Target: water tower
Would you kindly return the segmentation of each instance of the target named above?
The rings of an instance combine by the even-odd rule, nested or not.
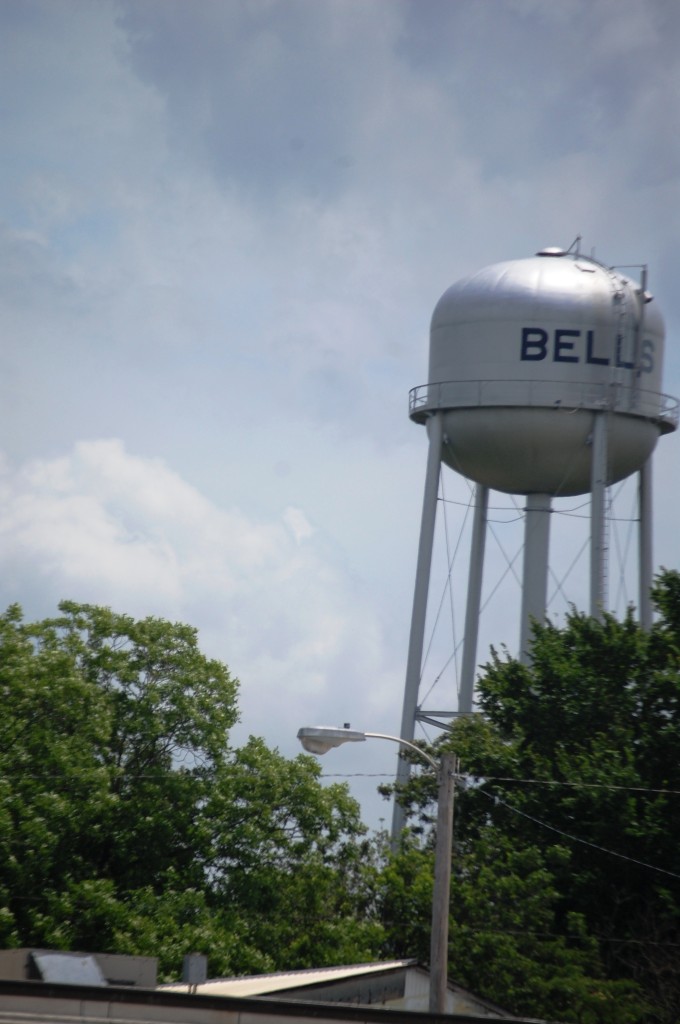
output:
[[[579,238],[569,250],[548,247],[532,257],[493,264],[451,286],[439,300],[432,316],[428,383],[410,392],[410,419],[427,427],[429,446],[401,729],[401,737],[413,741],[417,720],[446,727],[436,719],[472,711],[489,489],[526,497],[519,657],[528,661],[532,620],[543,621],[546,614],[551,498],[590,493],[590,614],[600,618],[605,607],[606,487],[637,472],[638,476],[639,617],[646,629],[651,625],[652,546],[651,457],[659,436],[677,429],[677,402],[661,393],[664,323],[647,290],[646,267],[638,267],[639,281],[578,252]],[[427,712],[418,702],[440,472],[442,463],[476,484],[458,712]],[[395,802],[393,837],[401,832],[404,814]],[[397,781],[408,779],[409,763],[400,760]]]

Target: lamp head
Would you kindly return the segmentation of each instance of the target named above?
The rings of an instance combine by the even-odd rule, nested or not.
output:
[[[364,732],[353,730],[348,727],[341,728],[326,726],[312,726],[299,728],[297,736],[305,750],[311,753],[319,755],[326,753],[333,747],[337,747],[347,742],[354,742],[365,741],[366,736]]]

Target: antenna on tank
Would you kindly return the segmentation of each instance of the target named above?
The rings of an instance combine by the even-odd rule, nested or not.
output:
[[[573,252],[578,257],[580,254],[580,244],[582,240],[582,237],[579,233],[566,251],[566,255]]]
[[[447,728],[440,720],[472,713],[489,497],[490,490],[525,497],[523,574],[519,629],[519,659],[529,665],[533,623],[546,620],[552,499],[590,493],[590,615],[601,620],[606,610],[606,498],[608,486],[638,473],[638,577],[640,622],[651,628],[652,542],[651,472],[653,452],[659,437],[678,428],[678,401],[661,393],[664,338],[664,322],[655,304],[646,308],[646,266],[640,284],[617,272],[614,289],[611,269],[593,258],[563,259],[568,254],[580,255],[581,234],[567,250],[548,246],[532,257],[491,265],[452,285],[439,300],[432,315],[428,382],[410,391],[410,419],[426,427],[429,443],[400,736],[413,742],[417,722]],[[430,577],[440,478],[444,465],[475,484],[474,513],[458,707],[436,712],[424,709],[419,700]],[[398,841],[404,822],[403,809],[395,802],[392,829],[393,844]],[[396,784],[408,781],[409,763],[400,759]]]

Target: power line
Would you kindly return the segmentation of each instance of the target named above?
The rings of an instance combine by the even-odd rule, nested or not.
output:
[[[656,795],[673,795],[680,796],[680,790],[635,786],[627,786],[599,783],[573,782],[557,780],[544,780],[495,776],[479,776],[462,773],[456,777],[473,785],[481,782],[507,782],[525,785],[564,787],[574,789],[615,791]],[[366,773],[358,772],[324,773],[320,777],[326,779],[330,778],[379,777],[393,778],[393,773]]]
[[[570,834],[528,814],[512,806],[493,794],[480,790],[483,794],[495,803],[503,806],[510,811],[523,817],[565,838],[618,858],[680,880],[680,874],[650,864],[608,849],[584,839]]]
[[[561,787],[567,787],[575,789],[593,789],[668,795],[680,795],[680,790],[645,787],[626,786],[610,784],[577,782],[554,780],[521,779],[513,777],[475,776],[463,775],[459,777],[471,782],[478,782],[480,778],[484,781],[509,782],[527,785]]]

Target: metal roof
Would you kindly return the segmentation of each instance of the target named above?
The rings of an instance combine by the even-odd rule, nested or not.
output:
[[[332,967],[211,980],[198,985],[195,990],[198,994],[242,997],[263,995],[330,981],[341,980],[416,966],[418,961],[411,958],[393,961]],[[157,986],[164,991],[189,992],[189,986],[184,983],[174,983]]]

